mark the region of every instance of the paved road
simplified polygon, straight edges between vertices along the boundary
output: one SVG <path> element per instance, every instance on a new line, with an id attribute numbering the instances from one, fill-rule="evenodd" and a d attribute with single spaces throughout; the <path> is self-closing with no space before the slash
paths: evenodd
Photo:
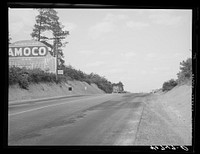
<path id="1" fill-rule="evenodd" d="M 83 96 L 81 97 L 65 98 L 57 100 L 45 101 L 34 103 L 30 103 L 19 105 L 13 105 L 9 107 L 8 126 L 8 145 L 130 145 L 134 143 L 144 106 L 144 97 L 140 94 L 105 94 L 101 95 Z"/>

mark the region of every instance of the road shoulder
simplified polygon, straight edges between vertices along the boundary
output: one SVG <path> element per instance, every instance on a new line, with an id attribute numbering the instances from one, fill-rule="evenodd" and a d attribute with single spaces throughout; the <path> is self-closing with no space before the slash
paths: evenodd
<path id="1" fill-rule="evenodd" d="M 174 114 L 171 110 L 167 110 L 167 109 L 162 102 L 163 101 L 160 96 L 152 95 L 147 98 L 146 104 L 139 128 L 137 135 L 135 144 L 138 145 L 159 145 L 163 144 L 168 145 L 191 145 L 191 132 L 189 131 L 187 126 L 182 123 L 181 123 L 180 119 L 178 119 L 172 114 Z"/>

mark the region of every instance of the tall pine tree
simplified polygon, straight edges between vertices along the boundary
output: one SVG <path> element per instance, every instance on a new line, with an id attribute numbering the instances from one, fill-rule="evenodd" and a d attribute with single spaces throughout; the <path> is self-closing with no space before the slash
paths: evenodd
<path id="1" fill-rule="evenodd" d="M 63 41 L 69 33 L 69 31 L 67 31 L 63 30 L 64 26 L 59 22 L 59 18 L 57 15 L 57 11 L 51 8 L 47 8 L 49 9 L 37 9 L 39 13 L 40 14 L 36 16 L 36 23 L 34 26 L 33 31 L 31 34 L 32 38 L 43 43 L 52 49 L 50 53 L 54 56 L 56 56 L 56 46 L 57 44 L 57 48 L 59 65 L 58 67 L 62 66 L 64 63 L 64 59 L 63 61 L 64 55 L 62 51 L 62 47 L 66 47 L 65 46 L 67 42 L 65 42 Z M 45 32 L 49 32 L 51 33 L 53 37 L 50 38 L 44 35 Z"/>

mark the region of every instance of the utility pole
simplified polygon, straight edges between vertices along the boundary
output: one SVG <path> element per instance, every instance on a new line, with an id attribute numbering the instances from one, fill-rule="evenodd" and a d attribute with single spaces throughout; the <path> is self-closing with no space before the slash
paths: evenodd
<path id="1" fill-rule="evenodd" d="M 65 37 L 56 37 L 52 38 L 48 38 L 48 40 L 55 40 L 55 49 L 54 47 L 55 52 L 56 56 L 55 54 L 56 60 L 56 81 L 58 81 L 58 40 L 61 39 L 65 39 Z"/>
<path id="2" fill-rule="evenodd" d="M 58 81 L 58 44 L 57 46 L 58 42 L 58 38 L 55 38 L 55 46 L 56 60 L 56 81 Z"/>

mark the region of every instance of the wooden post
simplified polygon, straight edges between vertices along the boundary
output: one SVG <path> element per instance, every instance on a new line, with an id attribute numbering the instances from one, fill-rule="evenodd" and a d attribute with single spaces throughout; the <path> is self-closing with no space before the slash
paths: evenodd
<path id="1" fill-rule="evenodd" d="M 58 38 L 55 38 L 55 44 L 56 42 L 55 47 L 56 53 L 55 51 L 56 55 L 56 81 L 58 81 L 58 48 L 57 44 L 58 42 Z"/>

